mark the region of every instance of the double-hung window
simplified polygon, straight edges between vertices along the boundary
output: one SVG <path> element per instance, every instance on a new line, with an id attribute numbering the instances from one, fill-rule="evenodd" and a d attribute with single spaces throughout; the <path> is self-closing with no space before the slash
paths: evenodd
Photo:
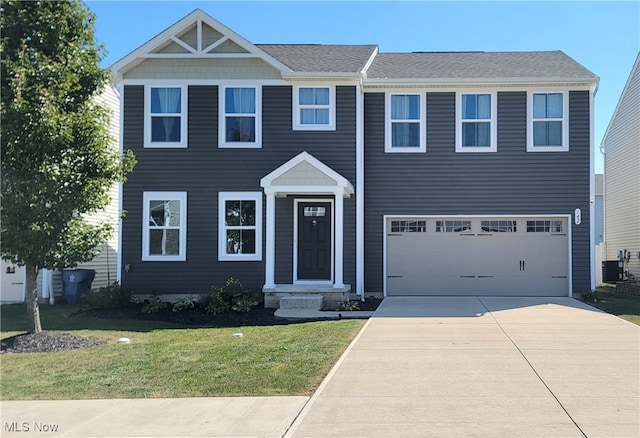
<path id="1" fill-rule="evenodd" d="M 294 87 L 293 108 L 293 130 L 335 130 L 335 87 L 304 87 Z"/>
<path id="2" fill-rule="evenodd" d="M 262 261 L 262 192 L 220 192 L 219 196 L 218 233 L 218 261 Z"/>
<path id="3" fill-rule="evenodd" d="M 187 196 L 186 192 L 143 192 L 143 222 L 142 245 L 142 261 L 186 261 Z"/>
<path id="4" fill-rule="evenodd" d="M 534 152 L 565 151 L 569 151 L 568 132 L 567 122 L 568 118 L 567 92 L 554 92 L 546 93 L 530 92 L 528 98 L 528 111 L 529 115 L 527 151 Z"/>
<path id="5" fill-rule="evenodd" d="M 385 152 L 426 152 L 426 100 L 425 95 L 412 93 L 400 94 L 394 94 L 388 93 L 386 96 L 386 137 Z"/>
<path id="6" fill-rule="evenodd" d="M 145 147 L 187 147 L 187 138 L 186 87 L 180 86 L 171 86 L 165 87 L 147 86 L 145 89 Z"/>
<path id="7" fill-rule="evenodd" d="M 456 152 L 497 152 L 496 93 L 488 92 L 482 93 L 458 93 L 457 98 L 456 125 Z"/>
<path id="8" fill-rule="evenodd" d="M 230 148 L 257 148 L 261 147 L 261 88 L 250 86 L 227 86 L 221 87 L 222 93 L 222 98 L 220 98 L 220 121 L 219 132 L 220 137 L 219 146 Z"/>

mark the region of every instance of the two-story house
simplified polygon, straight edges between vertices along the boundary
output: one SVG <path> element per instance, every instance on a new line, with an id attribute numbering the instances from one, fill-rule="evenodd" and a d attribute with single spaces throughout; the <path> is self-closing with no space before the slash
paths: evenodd
<path id="1" fill-rule="evenodd" d="M 233 276 L 249 287 L 264 290 L 266 307 L 278 307 L 278 298 L 289 293 L 321 293 L 330 301 L 347 296 L 430 295 L 510 295 L 567 296 L 593 287 L 592 201 L 593 197 L 593 103 L 598 77 L 560 51 L 511 53 L 379 53 L 377 45 L 255 45 L 200 10 L 196 10 L 116 63 L 113 68 L 122 88 L 122 147 L 133 150 L 139 162 L 123 188 L 123 209 L 128 212 L 122 223 L 119 279 L 138 293 L 199 294 Z"/>

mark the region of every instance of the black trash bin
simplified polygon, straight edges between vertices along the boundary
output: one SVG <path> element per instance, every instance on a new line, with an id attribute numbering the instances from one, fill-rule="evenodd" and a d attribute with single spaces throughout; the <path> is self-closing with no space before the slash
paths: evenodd
<path id="1" fill-rule="evenodd" d="M 62 271 L 63 291 L 63 296 L 68 304 L 76 304 L 79 302 L 82 295 L 90 291 L 91 284 L 95 277 L 96 271 L 89 269 L 70 269 Z"/>

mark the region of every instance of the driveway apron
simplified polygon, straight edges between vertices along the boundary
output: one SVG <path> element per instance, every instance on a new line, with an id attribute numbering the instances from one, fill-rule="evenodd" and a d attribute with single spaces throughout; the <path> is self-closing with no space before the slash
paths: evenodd
<path id="1" fill-rule="evenodd" d="M 285 436 L 292 437 L 581 437 L 640 437 L 640 327 L 568 298 L 432 297 L 387 297 L 310 400 Z"/>

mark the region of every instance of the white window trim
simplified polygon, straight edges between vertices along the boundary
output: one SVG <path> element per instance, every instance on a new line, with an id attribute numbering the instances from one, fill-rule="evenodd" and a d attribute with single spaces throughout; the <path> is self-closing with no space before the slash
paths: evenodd
<path id="1" fill-rule="evenodd" d="M 187 214 L 187 192 L 143 192 L 142 236 L 142 261 L 186 261 Z M 152 200 L 180 200 L 180 210 L 179 255 L 152 255 L 149 251 L 149 233 L 150 229 L 149 224 L 149 202 Z"/>
<path id="2" fill-rule="evenodd" d="M 405 91 L 401 91 L 387 92 L 385 95 L 385 153 L 422 153 L 426 152 L 426 111 L 427 107 L 426 102 L 426 92 L 417 92 L 414 90 L 407 90 Z M 419 137 L 419 147 L 392 147 L 392 131 L 391 108 L 391 101 L 393 95 L 417 95 L 420 99 Z M 411 120 L 407 122 L 416 122 Z"/>
<path id="3" fill-rule="evenodd" d="M 547 90 L 527 91 L 527 152 L 569 152 L 569 91 Z M 533 129 L 533 125 L 534 121 L 562 121 L 562 146 L 534 146 Z M 561 119 L 556 118 L 534 119 L 533 114 L 533 98 L 534 94 L 562 94 L 563 104 Z"/>
<path id="4" fill-rule="evenodd" d="M 187 97 L 188 87 L 184 85 L 168 84 L 155 84 L 151 85 L 147 84 L 144 88 L 144 148 L 188 148 L 188 101 Z M 182 111 L 180 115 L 181 119 L 180 122 L 181 126 L 180 131 L 182 139 L 178 142 L 152 142 L 151 105 L 151 88 L 181 88 L 181 107 Z"/>
<path id="5" fill-rule="evenodd" d="M 218 201 L 218 261 L 262 261 L 262 240 L 263 218 L 262 210 L 263 196 L 262 192 L 219 192 Z M 256 216 L 255 233 L 256 242 L 255 243 L 255 254 L 226 254 L 226 234 L 227 228 L 225 224 L 226 208 L 226 201 L 255 201 L 256 205 L 255 216 Z"/>
<path id="6" fill-rule="evenodd" d="M 456 93 L 456 143 L 455 147 L 456 153 L 482 153 L 497 152 L 497 109 L 498 103 L 496 91 L 481 90 L 475 91 L 471 90 Z M 478 95 L 480 94 L 489 94 L 491 97 L 491 119 L 462 119 L 462 95 Z M 462 145 L 462 124 L 464 121 L 477 122 L 490 122 L 490 134 L 491 138 L 489 147 L 465 146 Z"/>
<path id="7" fill-rule="evenodd" d="M 293 116 L 292 127 L 293 130 L 309 131 L 336 131 L 336 89 L 335 85 L 327 85 L 319 84 L 317 85 L 296 85 L 293 87 L 292 106 L 292 112 Z M 301 105 L 299 102 L 299 90 L 306 88 L 329 88 L 329 105 Z M 329 109 L 329 124 L 302 124 L 300 118 L 300 111 L 305 108 L 314 109 Z"/>
<path id="8" fill-rule="evenodd" d="M 256 85 L 228 84 L 228 85 L 220 85 L 218 98 L 219 106 L 218 128 L 219 126 L 218 145 L 219 148 L 262 148 L 262 85 Z M 226 142 L 226 123 L 225 100 L 227 88 L 250 88 L 255 90 L 255 109 L 255 142 Z"/>

